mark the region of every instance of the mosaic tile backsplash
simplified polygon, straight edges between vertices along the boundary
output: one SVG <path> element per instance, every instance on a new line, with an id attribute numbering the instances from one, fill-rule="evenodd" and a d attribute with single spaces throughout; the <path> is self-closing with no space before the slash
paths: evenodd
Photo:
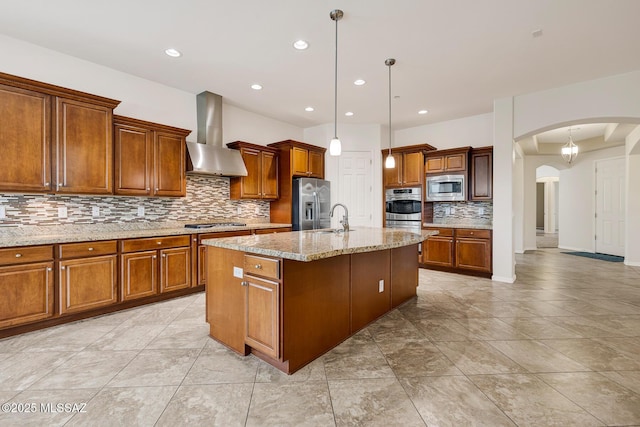
<path id="1" fill-rule="evenodd" d="M 434 202 L 433 209 L 433 223 L 458 223 L 462 222 L 491 223 L 493 216 L 493 206 L 492 202 L 475 202 L 470 201 L 466 202 Z"/>
<path id="2" fill-rule="evenodd" d="M 187 176 L 187 196 L 183 198 L 154 197 L 102 196 L 64 196 L 44 194 L 34 195 L 0 193 L 0 206 L 4 208 L 5 218 L 0 218 L 0 226 L 38 226 L 76 224 L 143 223 L 219 219 L 263 219 L 269 221 L 269 202 L 257 200 L 229 200 L 229 177 Z M 59 218 L 59 208 L 66 208 L 67 218 Z M 94 206 L 99 209 L 99 215 L 94 218 L 93 213 Z M 144 210 L 144 216 L 138 214 L 141 206 Z"/>

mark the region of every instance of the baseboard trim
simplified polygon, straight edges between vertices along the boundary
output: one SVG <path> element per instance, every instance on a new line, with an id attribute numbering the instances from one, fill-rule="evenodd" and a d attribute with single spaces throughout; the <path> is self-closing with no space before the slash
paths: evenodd
<path id="1" fill-rule="evenodd" d="M 515 275 L 511 277 L 505 277 L 493 275 L 491 278 L 492 281 L 494 281 L 506 283 L 513 283 L 516 281 L 516 277 Z"/>
<path id="2" fill-rule="evenodd" d="M 631 261 L 627 261 L 625 258 L 624 265 L 635 267 L 640 267 L 640 262 Z"/>

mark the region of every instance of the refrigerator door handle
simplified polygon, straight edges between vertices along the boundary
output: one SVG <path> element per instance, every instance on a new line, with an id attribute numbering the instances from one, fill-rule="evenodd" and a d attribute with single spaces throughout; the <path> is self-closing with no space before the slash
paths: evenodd
<path id="1" fill-rule="evenodd" d="M 318 195 L 316 191 L 313 192 L 314 202 L 314 208 L 315 214 L 313 218 L 313 229 L 315 229 L 319 228 L 319 223 L 320 205 Z"/>

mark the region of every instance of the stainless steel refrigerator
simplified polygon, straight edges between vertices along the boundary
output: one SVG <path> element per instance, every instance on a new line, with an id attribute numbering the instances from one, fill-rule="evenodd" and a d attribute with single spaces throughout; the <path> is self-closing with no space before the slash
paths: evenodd
<path id="1" fill-rule="evenodd" d="M 331 206 L 330 187 L 330 182 L 323 180 L 312 178 L 296 178 L 293 180 L 292 197 L 292 227 L 294 231 L 330 228 L 331 222 L 329 214 Z"/>

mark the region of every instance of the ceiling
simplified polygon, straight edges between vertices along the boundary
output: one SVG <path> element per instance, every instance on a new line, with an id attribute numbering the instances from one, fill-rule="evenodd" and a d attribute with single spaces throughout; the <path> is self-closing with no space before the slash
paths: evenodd
<path id="1" fill-rule="evenodd" d="M 388 123 L 388 70 L 384 60 L 392 56 L 398 62 L 391 68 L 393 90 L 392 127 L 400 129 L 493 111 L 493 99 L 521 94 L 640 69 L 640 55 L 635 54 L 640 36 L 640 0 L 451 0 L 447 1 L 425 0 L 280 0 L 276 1 L 252 0 L 113 0 L 102 2 L 79 0 L 3 0 L 0 16 L 0 33 L 195 94 L 207 89 L 223 96 L 229 104 L 302 127 L 334 122 L 334 81 L 335 25 L 328 12 L 339 7 L 345 16 L 338 24 L 338 123 Z M 308 41 L 309 49 L 297 52 L 291 45 L 297 38 Z M 170 58 L 163 53 L 170 46 L 182 52 L 181 58 Z M 360 78 L 367 81 L 363 86 L 354 86 L 353 81 Z M 249 86 L 259 82 L 264 88 L 257 92 Z M 428 115 L 417 115 L 419 109 L 428 109 Z M 314 106 L 315 112 L 305 112 L 306 106 Z M 355 113 L 349 118 L 343 114 L 348 111 Z"/>

